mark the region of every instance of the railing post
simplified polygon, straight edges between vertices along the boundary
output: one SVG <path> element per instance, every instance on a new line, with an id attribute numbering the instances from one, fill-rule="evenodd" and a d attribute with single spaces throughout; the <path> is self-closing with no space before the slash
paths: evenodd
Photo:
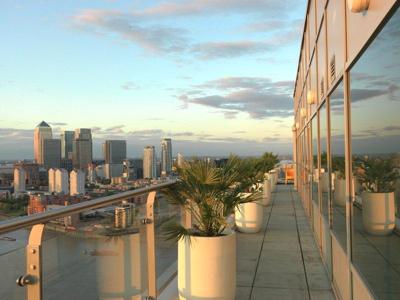
<path id="1" fill-rule="evenodd" d="M 28 244 L 26 247 L 26 274 L 21 276 L 17 280 L 17 284 L 22 287 L 27 287 L 27 300 L 42 300 L 42 254 L 41 250 L 42 238 L 45 224 L 37 224 L 32 227 L 29 237 Z"/>
<path id="2" fill-rule="evenodd" d="M 154 214 L 154 204 L 156 195 L 155 191 L 148 193 L 146 208 L 146 218 L 145 222 L 146 226 L 147 253 L 147 258 L 148 280 L 148 299 L 152 299 L 152 300 L 157 298 L 156 272 L 156 263 L 155 242 L 155 238 L 154 221 L 155 223 Z"/>

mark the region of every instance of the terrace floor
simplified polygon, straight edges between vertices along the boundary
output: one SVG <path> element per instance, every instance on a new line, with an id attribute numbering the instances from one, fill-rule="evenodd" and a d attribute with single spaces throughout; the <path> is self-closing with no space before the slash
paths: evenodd
<path id="1" fill-rule="evenodd" d="M 271 299 L 316 299 L 320 300 L 329 299 L 335 299 L 327 274 L 324 267 L 310 226 L 299 198 L 291 185 L 278 185 L 273 197 L 272 205 L 266 208 L 265 219 L 265 224 L 262 231 L 256 234 L 237 234 L 237 259 L 237 282 L 236 299 L 240 300 L 249 299 Z"/>

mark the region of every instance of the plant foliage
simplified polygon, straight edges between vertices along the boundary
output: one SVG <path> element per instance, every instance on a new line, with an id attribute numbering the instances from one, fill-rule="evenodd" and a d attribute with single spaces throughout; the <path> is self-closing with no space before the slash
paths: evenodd
<path id="1" fill-rule="evenodd" d="M 198 236 L 212 237 L 222 235 L 228 224 L 226 220 L 229 215 L 242 203 L 258 200 L 261 195 L 260 192 L 252 192 L 250 196 L 245 198 L 241 196 L 244 191 L 249 191 L 254 183 L 253 179 L 257 177 L 254 173 L 260 172 L 259 165 L 259 161 L 251 159 L 241 159 L 236 156 L 230 156 L 226 164 L 216 168 L 215 163 L 199 159 L 185 162 L 184 166 L 177 169 L 179 179 L 176 184 L 163 190 L 164 193 L 171 204 L 180 206 L 184 210 L 192 215 L 192 222 L 194 225 L 188 229 L 173 221 L 168 223 L 164 227 L 164 231 L 168 240 L 169 239 L 177 241 L 183 238 L 187 238 L 193 235 Z"/>
<path id="2" fill-rule="evenodd" d="M 395 189 L 396 180 L 399 178 L 399 173 L 394 164 L 392 159 L 374 158 L 366 157 L 362 158 L 360 157 L 355 161 L 356 169 L 356 175 L 362 184 L 366 191 L 370 192 L 379 193 L 385 193 L 394 191 Z"/>

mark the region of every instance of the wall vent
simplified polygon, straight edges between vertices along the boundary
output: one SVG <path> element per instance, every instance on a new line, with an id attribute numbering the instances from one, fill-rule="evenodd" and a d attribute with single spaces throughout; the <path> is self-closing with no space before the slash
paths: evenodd
<path id="1" fill-rule="evenodd" d="M 333 82 L 336 76 L 335 63 L 335 55 L 332 55 L 332 57 L 330 61 L 330 72 L 331 82 Z"/>

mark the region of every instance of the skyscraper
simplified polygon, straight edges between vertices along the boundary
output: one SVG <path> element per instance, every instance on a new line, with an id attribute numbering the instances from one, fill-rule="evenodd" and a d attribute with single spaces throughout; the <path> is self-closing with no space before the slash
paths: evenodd
<path id="1" fill-rule="evenodd" d="M 64 132 L 60 134 L 61 144 L 61 158 L 64 159 L 72 159 L 73 148 L 74 132 L 75 131 L 64 131 Z"/>
<path id="2" fill-rule="evenodd" d="M 92 163 L 92 140 L 91 129 L 80 128 L 75 130 L 74 136 L 73 147 L 73 164 L 74 168 L 81 169 L 87 169 L 88 165 Z"/>
<path id="3" fill-rule="evenodd" d="M 105 163 L 105 170 L 106 178 L 121 177 L 123 172 L 123 162 L 126 157 L 126 141 L 122 140 L 107 140 L 103 145 L 103 151 Z"/>
<path id="4" fill-rule="evenodd" d="M 61 165 L 61 140 L 59 139 L 44 139 L 42 142 L 41 160 L 44 167 L 47 168 L 59 168 Z"/>
<path id="5" fill-rule="evenodd" d="M 147 146 L 144 148 L 143 165 L 143 177 L 151 179 L 152 178 L 156 178 L 156 159 L 155 150 L 154 146 Z"/>
<path id="6" fill-rule="evenodd" d="M 161 143 L 161 174 L 162 174 L 166 175 L 171 173 L 172 169 L 172 146 L 171 139 L 163 139 Z"/>
<path id="7" fill-rule="evenodd" d="M 108 164 L 123 164 L 123 162 L 126 158 L 126 141 L 124 140 L 107 140 L 103 145 L 103 150 L 105 163 Z"/>
<path id="8" fill-rule="evenodd" d="M 25 191 L 26 173 L 24 169 L 20 168 L 15 168 L 14 171 L 14 193 L 17 194 Z"/>
<path id="9" fill-rule="evenodd" d="M 50 126 L 44 121 L 43 121 L 39 124 L 38 124 L 34 131 L 34 156 L 35 162 L 39 164 L 43 164 L 43 154 L 42 156 L 43 148 L 43 141 L 46 139 L 52 139 L 52 130 Z"/>

